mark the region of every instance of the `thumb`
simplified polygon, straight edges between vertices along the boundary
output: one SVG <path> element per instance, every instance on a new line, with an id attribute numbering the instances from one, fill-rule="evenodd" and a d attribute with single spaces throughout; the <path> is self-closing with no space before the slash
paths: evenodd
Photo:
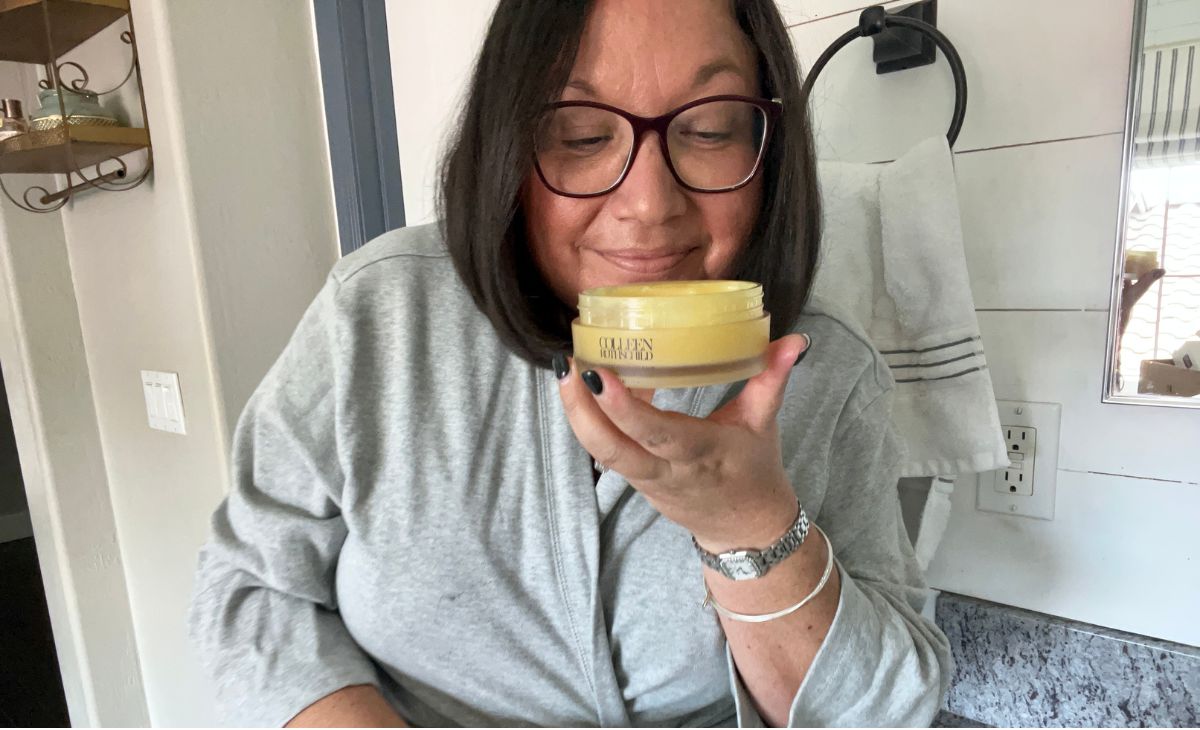
<path id="1" fill-rule="evenodd" d="M 782 402 L 783 394 L 794 366 L 801 355 L 811 347 L 811 338 L 807 335 L 788 335 L 770 344 L 764 356 L 767 367 L 763 372 L 748 381 L 739 395 L 715 414 L 723 419 L 733 417 L 755 430 L 765 430 L 773 424 Z"/>

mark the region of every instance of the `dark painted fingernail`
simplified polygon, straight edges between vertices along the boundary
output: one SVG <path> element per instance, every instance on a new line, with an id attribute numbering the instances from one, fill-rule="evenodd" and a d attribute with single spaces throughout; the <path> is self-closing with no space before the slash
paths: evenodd
<path id="1" fill-rule="evenodd" d="M 570 366 L 566 356 L 562 354 L 556 354 L 552 359 L 552 366 L 558 380 L 562 380 L 570 373 Z"/>
<path id="2" fill-rule="evenodd" d="M 603 390 L 603 383 L 601 377 L 594 370 L 588 370 L 582 373 L 582 379 L 585 384 L 594 395 L 599 396 Z"/>
<path id="3" fill-rule="evenodd" d="M 794 367 L 802 362 L 812 348 L 813 342 L 811 335 L 805 334 L 805 337 L 807 341 L 807 345 L 803 351 L 798 355 L 793 366 Z"/>

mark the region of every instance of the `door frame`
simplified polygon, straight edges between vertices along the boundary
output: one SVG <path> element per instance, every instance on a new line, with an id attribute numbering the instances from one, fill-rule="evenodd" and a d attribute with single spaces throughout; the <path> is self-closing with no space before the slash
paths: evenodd
<path id="1" fill-rule="evenodd" d="M 348 254 L 385 231 L 405 226 L 405 218 L 385 4 L 376 0 L 313 0 L 320 70 L 336 210 L 342 255 Z"/>

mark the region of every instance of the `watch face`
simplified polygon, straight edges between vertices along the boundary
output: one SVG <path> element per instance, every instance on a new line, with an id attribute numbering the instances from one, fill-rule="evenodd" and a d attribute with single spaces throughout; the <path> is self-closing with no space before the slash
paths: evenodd
<path id="1" fill-rule="evenodd" d="M 725 575 L 734 580 L 744 580 L 757 578 L 763 576 L 763 571 L 759 563 L 746 553 L 735 553 L 721 556 L 721 566 Z"/>

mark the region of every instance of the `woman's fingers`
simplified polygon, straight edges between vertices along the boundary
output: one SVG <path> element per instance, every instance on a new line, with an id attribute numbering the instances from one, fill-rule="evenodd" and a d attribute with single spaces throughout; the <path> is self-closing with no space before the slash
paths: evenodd
<path id="1" fill-rule="evenodd" d="M 793 368 L 802 353 L 806 353 L 812 342 L 807 335 L 788 335 L 772 342 L 766 354 L 767 362 L 766 370 L 748 381 L 738 397 L 719 410 L 714 416 L 719 421 L 738 421 L 757 431 L 765 430 L 773 424 L 782 402 L 784 393 Z"/>
<path id="2" fill-rule="evenodd" d="M 614 470 L 630 481 L 649 480 L 656 478 L 668 468 L 661 459 L 648 452 L 611 422 L 600 407 L 592 391 L 573 363 L 569 361 L 567 375 L 559 379 L 559 389 L 565 412 L 575 434 L 583 447 L 604 466 Z M 599 374 L 589 371 L 588 380 L 606 385 Z M 609 382 L 615 382 L 616 378 L 608 374 Z"/>
<path id="3" fill-rule="evenodd" d="M 595 394 L 595 401 L 609 421 L 627 437 L 637 443 L 644 451 L 668 462 L 687 463 L 715 448 L 716 435 L 712 424 L 683 414 L 661 410 L 639 399 L 609 370 L 597 370 L 584 373 L 584 380 L 597 379 L 600 384 L 599 393 Z"/>
<path id="4" fill-rule="evenodd" d="M 738 397 L 706 419 L 698 419 L 674 412 L 660 410 L 638 398 L 610 371 L 599 369 L 579 373 L 572 362 L 567 376 L 560 380 L 560 390 L 568 417 L 579 440 L 601 462 L 629 479 L 652 479 L 668 469 L 670 463 L 689 463 L 718 448 L 718 429 L 713 422 L 743 425 L 761 433 L 774 423 L 793 366 L 812 344 L 807 335 L 788 335 L 772 343 L 766 353 L 767 369 L 747 382 Z"/>

